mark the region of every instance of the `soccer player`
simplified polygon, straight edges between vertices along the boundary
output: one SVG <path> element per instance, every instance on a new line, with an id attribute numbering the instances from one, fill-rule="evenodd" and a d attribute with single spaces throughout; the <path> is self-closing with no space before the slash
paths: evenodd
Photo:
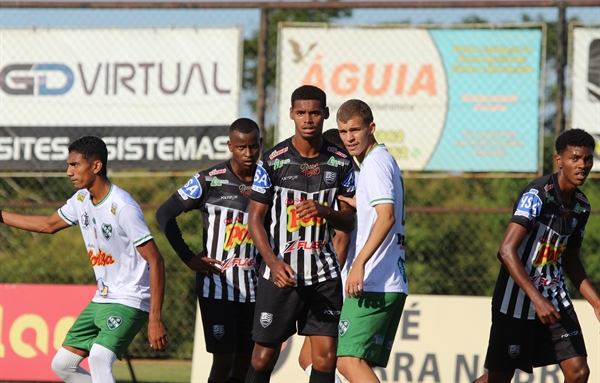
<path id="1" fill-rule="evenodd" d="M 593 307 L 596 316 L 600 322 L 600 297 L 588 278 L 580 258 L 580 249 L 591 208 L 587 199 L 578 187 L 583 185 L 593 166 L 595 141 L 591 135 L 580 129 L 571 129 L 561 134 L 555 141 L 555 161 L 559 168 L 557 173 L 538 178 L 525 187 L 515 202 L 512 218 L 503 237 L 497 256 L 502 263 L 492 299 L 492 322 L 485 366 L 488 371 L 475 382 L 481 383 L 488 382 L 495 383 L 510 382 L 517 368 L 532 374 L 532 367 L 558 364 L 563 372 L 566 383 L 586 383 L 590 373 L 582 331 L 572 304 L 565 282 L 564 273 L 570 278 L 573 284 Z"/>
<path id="2" fill-rule="evenodd" d="M 255 249 L 248 231 L 248 218 L 249 198 L 256 166 L 262 143 L 258 125 L 250 119 L 240 118 L 232 123 L 229 129 L 228 147 L 232 155 L 231 159 L 194 175 L 189 181 L 160 206 L 157 212 L 157 220 L 173 248 L 185 264 L 196 273 L 196 291 L 201 312 L 207 351 L 213 354 L 213 363 L 208 379 L 208 383 L 225 382 L 243 382 L 247 373 L 254 344 L 251 336 L 256 292 Z M 196 255 L 187 245 L 177 224 L 176 216 L 195 209 L 199 209 L 202 213 L 204 249 Z"/>
<path id="3" fill-rule="evenodd" d="M 350 233 L 344 233 L 343 231 L 335 230 L 335 234 L 332 241 L 341 268 L 341 274 L 342 286 L 344 285 L 348 272 L 348 262 L 351 263 L 354 257 L 355 242 L 356 236 L 356 228 Z M 309 338 L 305 338 L 302 346 L 298 360 L 300 366 L 309 377 L 312 370 L 311 349 Z M 341 148 L 344 147 L 337 128 L 332 128 L 323 132 L 322 138 Z M 353 160 L 356 179 L 358 176 L 358 170 L 356 165 Z M 339 377 L 336 373 L 335 378 L 335 383 L 342 383 Z"/>
<path id="4" fill-rule="evenodd" d="M 259 163 L 254 178 L 250 207 L 250 233 L 263 260 L 259 276 L 253 332 L 254 348 L 246 383 L 268 382 L 280 352 L 282 343 L 297 330 L 300 335 L 308 336 L 311 342 L 313 367 L 309 382 L 333 382 L 335 377 L 337 327 L 342 301 L 339 263 L 332 244 L 333 229 L 349 232 L 354 228 L 354 211 L 346 202 L 340 202 L 338 209 L 334 209 L 338 195 L 350 197 L 354 194 L 354 172 L 351 159 L 336 146 L 322 139 L 323 121 L 329 117 L 325 93 L 319 88 L 306 85 L 292 92 L 290 114 L 295 126 L 295 134 L 266 152 Z"/>
<path id="5" fill-rule="evenodd" d="M 78 191 L 60 209 L 49 216 L 26 215 L 0 211 L 0 222 L 21 229 L 36 232 L 53 234 L 70 226 L 79 225 L 96 278 L 98 288 L 91 302 L 81 313 L 67 334 L 62 346 L 53 358 L 52 369 L 65 383 L 80 382 L 106 383 L 115 382 L 112 369 L 114 361 L 122 355 L 143 325 L 148 321 L 148 336 L 151 347 L 156 351 L 162 349 L 168 341 L 167 333 L 161 319 L 165 282 L 164 261 L 145 222 L 143 214 L 139 206 L 128 193 L 111 183 L 107 177 L 107 147 L 99 137 L 85 136 L 71 143 L 68 149 L 67 174 Z M 79 366 L 85 357 L 89 357 L 90 373 Z"/>
<path id="6" fill-rule="evenodd" d="M 360 224 L 357 231 L 356 255 L 349 271 L 344 289 L 346 295 L 340 319 L 338 345 L 338 370 L 351 382 L 380 382 L 371 368 L 378 366 L 386 368 L 408 291 L 408 283 L 405 270 L 405 216 L 403 178 L 395 160 L 384 145 L 377 142 L 374 135 L 376 127 L 370 107 L 361 100 L 349 100 L 341 105 L 337 113 L 337 123 L 340 136 L 350 154 L 359 161 L 361 174 L 358 180 L 355 200 L 339 197 L 343 201 L 354 203 L 357 208 L 357 220 Z"/>

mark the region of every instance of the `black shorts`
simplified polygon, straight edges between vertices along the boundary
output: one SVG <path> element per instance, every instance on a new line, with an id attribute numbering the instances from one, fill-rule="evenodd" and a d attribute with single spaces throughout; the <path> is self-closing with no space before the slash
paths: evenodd
<path id="1" fill-rule="evenodd" d="M 532 367 L 538 367 L 555 364 L 567 359 L 579 356 L 587 356 L 582 330 L 573 307 L 569 306 L 568 308 L 560 312 L 561 320 L 553 324 L 543 324 L 537 317 L 533 320 L 517 319 L 493 310 L 492 315 L 492 323 L 490 337 L 485 364 L 486 369 L 499 372 L 511 372 L 518 368 L 532 374 Z"/>
<path id="2" fill-rule="evenodd" d="M 296 332 L 296 323 L 298 335 L 317 335 L 337 337 L 338 325 L 342 304 L 342 291 L 341 280 L 339 277 L 311 285 L 280 289 L 274 283 L 263 278 L 259 278 L 257 290 L 253 332 L 253 341 L 264 343 L 279 343 L 283 342 Z"/>
<path id="3" fill-rule="evenodd" d="M 251 354 L 254 346 L 252 339 L 252 326 L 254 314 L 255 303 L 247 303 L 213 299 L 198 297 L 203 325 L 206 348 L 207 352 L 215 354 L 231 354 L 238 353 Z"/>

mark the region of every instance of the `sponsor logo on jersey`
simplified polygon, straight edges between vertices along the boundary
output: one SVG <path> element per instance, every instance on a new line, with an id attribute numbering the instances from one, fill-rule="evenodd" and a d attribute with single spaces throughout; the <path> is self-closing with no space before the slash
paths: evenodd
<path id="1" fill-rule="evenodd" d="M 213 176 L 215 175 L 222 174 L 226 173 L 227 169 L 225 168 L 221 168 L 223 169 L 214 169 L 209 172 L 209 176 Z"/>
<path id="2" fill-rule="evenodd" d="M 544 190 L 547 192 L 553 189 L 553 184 L 547 184 L 544 186 Z"/>
<path id="3" fill-rule="evenodd" d="M 226 196 L 221 196 L 220 199 L 223 200 L 234 200 L 238 198 L 238 195 L 224 195 Z"/>
<path id="4" fill-rule="evenodd" d="M 372 339 L 372 343 L 376 345 L 383 345 L 384 340 L 385 340 L 384 336 L 381 334 L 375 334 Z"/>
<path id="5" fill-rule="evenodd" d="M 556 243 L 560 243 L 556 234 L 551 238 L 543 237 L 539 239 L 539 244 L 536 257 L 533 261 L 533 267 L 541 267 L 547 265 L 556 265 L 565 249 L 566 249 L 566 245 L 563 244 L 555 245 Z"/>
<path id="6" fill-rule="evenodd" d="M 327 149 L 327 151 L 331 152 L 343 158 L 347 158 L 347 155 L 342 152 L 336 147 L 329 146 Z"/>
<path id="7" fill-rule="evenodd" d="M 225 330 L 224 325 L 213 325 L 213 334 L 217 340 L 220 340 L 223 336 L 225 332 Z"/>
<path id="8" fill-rule="evenodd" d="M 111 206 L 111 210 L 110 210 L 112 215 L 116 215 L 116 213 L 118 206 L 117 204 L 113 202 Z"/>
<path id="9" fill-rule="evenodd" d="M 212 187 L 219 187 L 225 184 L 227 184 L 230 182 L 227 180 L 221 180 L 216 177 L 214 177 L 211 182 L 210 185 Z"/>
<path id="10" fill-rule="evenodd" d="M 88 255 L 92 266 L 105 266 L 114 264 L 114 260 L 112 256 L 112 255 L 106 253 L 102 250 L 100 249 L 97 253 L 93 253 L 95 252 L 92 249 L 88 250 Z"/>
<path id="11" fill-rule="evenodd" d="M 584 197 L 582 193 L 578 192 L 576 192 L 575 195 L 576 198 L 584 202 L 589 205 L 590 204 L 588 200 Z"/>
<path id="12" fill-rule="evenodd" d="M 110 240 L 110 239 L 112 236 L 112 230 L 113 232 L 112 225 L 110 224 L 102 224 L 101 226 L 101 230 L 103 235 L 106 240 Z"/>
<path id="13" fill-rule="evenodd" d="M 327 222 L 323 217 L 300 218 L 297 213 L 296 206 L 294 205 L 290 205 L 286 207 L 287 213 L 287 228 L 288 232 L 293 232 L 297 231 L 302 227 L 306 227 L 315 226 L 319 227 Z M 323 205 L 328 206 L 324 202 Z"/>
<path id="14" fill-rule="evenodd" d="M 313 164 L 304 163 L 300 165 L 300 168 L 302 172 L 305 176 L 309 178 L 315 175 L 321 174 L 321 170 L 318 163 L 314 164 Z"/>
<path id="15" fill-rule="evenodd" d="M 288 147 L 285 147 L 277 151 L 273 151 L 269 156 L 269 160 L 270 158 L 271 160 L 280 155 L 287 152 L 288 151 Z"/>
<path id="16" fill-rule="evenodd" d="M 587 212 L 587 209 L 583 207 L 582 207 L 578 202 L 573 210 L 576 213 L 583 213 Z"/>
<path id="17" fill-rule="evenodd" d="M 345 164 L 345 162 L 344 161 L 336 160 L 332 155 L 327 162 L 328 165 L 333 167 L 344 166 Z"/>
<path id="18" fill-rule="evenodd" d="M 327 240 L 310 242 L 297 239 L 296 240 L 287 242 L 285 246 L 284 253 L 287 253 L 295 251 L 305 250 L 312 251 L 319 250 L 327 244 Z"/>
<path id="19" fill-rule="evenodd" d="M 266 193 L 266 189 L 271 187 L 272 185 L 271 181 L 268 174 L 262 165 L 264 164 L 260 161 L 256 169 L 252 186 L 252 190 L 256 191 L 262 194 Z"/>
<path id="20" fill-rule="evenodd" d="M 81 217 L 80 220 L 80 224 L 82 228 L 87 229 L 89 228 L 90 223 L 89 218 L 89 214 L 88 216 L 87 212 L 84 212 Z"/>
<path id="21" fill-rule="evenodd" d="M 343 319 L 339 321 L 338 328 L 339 336 L 344 336 L 347 331 L 348 330 L 350 325 L 350 321 L 346 319 Z"/>
<path id="22" fill-rule="evenodd" d="M 83 202 L 87 194 L 88 193 L 82 192 L 84 191 L 79 191 L 77 194 L 77 201 L 82 202 Z"/>
<path id="23" fill-rule="evenodd" d="M 283 181 L 290 181 L 298 179 L 299 176 L 297 175 L 289 175 L 291 176 L 286 176 L 281 179 Z"/>
<path id="24" fill-rule="evenodd" d="M 191 178 L 187 182 L 183 187 L 178 190 L 179 194 L 183 200 L 187 200 L 188 198 L 197 199 L 201 197 L 202 193 L 202 189 L 198 180 L 198 174 L 197 174 Z"/>
<path id="25" fill-rule="evenodd" d="M 536 189 L 532 189 L 524 194 L 519 202 L 516 210 L 514 214 L 516 216 L 522 216 L 530 220 L 534 218 L 539 216 L 541 211 L 542 206 L 542 202 L 538 195 L 538 191 Z"/>
<path id="26" fill-rule="evenodd" d="M 509 345 L 508 348 L 508 353 L 513 359 L 518 357 L 520 354 L 521 346 L 519 345 Z"/>
<path id="27" fill-rule="evenodd" d="M 355 191 L 356 186 L 355 185 L 355 174 L 353 169 L 351 169 L 348 173 L 345 178 L 342 182 L 342 185 L 347 188 L 347 192 L 351 193 Z"/>
<path id="28" fill-rule="evenodd" d="M 397 264 L 404 283 L 407 283 L 406 269 L 405 264 L 405 260 L 400 256 L 399 256 Z"/>
<path id="29" fill-rule="evenodd" d="M 537 287 L 552 287 L 558 284 L 560 280 L 558 277 L 553 277 L 552 279 L 548 279 L 544 277 L 540 276 L 535 276 L 530 278 L 533 284 Z"/>
<path id="30" fill-rule="evenodd" d="M 325 309 L 323 312 L 324 315 L 334 316 L 338 316 L 342 313 L 341 312 L 340 310 L 335 310 Z"/>
<path id="31" fill-rule="evenodd" d="M 261 312 L 260 319 L 260 324 L 261 324 L 263 328 L 267 328 L 272 322 L 273 318 L 273 314 L 271 313 L 265 312 Z"/>
<path id="32" fill-rule="evenodd" d="M 255 264 L 256 266 L 256 261 L 253 259 L 244 258 L 246 259 L 235 258 L 230 258 L 222 265 L 221 269 L 224 270 L 235 267 L 243 268 L 241 269 L 245 270 L 249 270 L 254 269 Z"/>
<path id="33" fill-rule="evenodd" d="M 226 251 L 230 250 L 235 247 L 244 244 L 248 244 L 253 245 L 253 242 L 251 238 L 249 233 L 247 224 L 241 224 L 236 222 L 228 224 L 225 228 L 226 235 L 224 245 L 224 250 Z"/>
<path id="34" fill-rule="evenodd" d="M 573 331 L 569 333 L 561 335 L 561 338 L 566 338 L 574 336 L 577 336 L 581 334 L 579 331 L 575 330 L 576 331 Z"/>
<path id="35" fill-rule="evenodd" d="M 252 186 L 243 184 L 242 183 L 239 187 L 239 190 L 243 196 L 243 197 L 248 198 L 250 197 L 252 189 Z"/>
<path id="36" fill-rule="evenodd" d="M 121 317 L 112 315 L 107 319 L 107 326 L 111 331 L 116 329 L 117 328 L 121 325 L 123 321 Z"/>
<path id="37" fill-rule="evenodd" d="M 280 169 L 281 168 L 287 164 L 289 164 L 291 160 L 289 159 L 280 160 L 276 158 L 273 164 L 273 169 L 276 170 Z"/>
<path id="38" fill-rule="evenodd" d="M 337 175 L 335 172 L 329 171 L 325 171 L 324 175 L 324 179 L 325 183 L 328 187 L 330 187 L 334 185 L 337 179 Z"/>

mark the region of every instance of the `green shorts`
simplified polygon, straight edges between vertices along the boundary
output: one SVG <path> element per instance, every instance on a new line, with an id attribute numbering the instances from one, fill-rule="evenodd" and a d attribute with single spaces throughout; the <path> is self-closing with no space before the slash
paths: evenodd
<path id="1" fill-rule="evenodd" d="M 366 360 L 374 366 L 386 367 L 387 365 L 405 302 L 407 294 L 399 293 L 365 292 L 358 298 L 345 298 L 340 318 L 337 357 L 349 356 Z"/>
<path id="2" fill-rule="evenodd" d="M 138 332 L 147 321 L 149 314 L 141 310 L 120 304 L 114 303 L 103 304 L 91 302 L 82 312 L 68 332 L 63 343 L 65 345 L 85 350 L 89 352 L 94 344 L 99 344 L 109 349 L 115 353 L 119 359 L 131 343 Z"/>

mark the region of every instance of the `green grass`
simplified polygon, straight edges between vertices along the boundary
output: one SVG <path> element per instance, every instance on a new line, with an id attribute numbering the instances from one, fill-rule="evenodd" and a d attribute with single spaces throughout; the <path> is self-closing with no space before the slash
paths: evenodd
<path id="1" fill-rule="evenodd" d="M 136 379 L 138 383 L 189 383 L 191 378 L 191 361 L 171 360 L 132 360 L 131 364 Z M 129 383 L 133 382 L 129 368 L 125 360 L 115 362 L 113 371 L 117 383 Z M 38 383 L 36 382 L 24 382 L 2 382 L 5 383 Z"/>

